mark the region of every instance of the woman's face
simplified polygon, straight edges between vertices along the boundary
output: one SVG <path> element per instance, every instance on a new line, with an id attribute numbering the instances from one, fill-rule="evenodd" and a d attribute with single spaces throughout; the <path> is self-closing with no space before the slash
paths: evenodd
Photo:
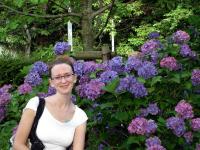
<path id="1" fill-rule="evenodd" d="M 61 94 L 70 94 L 72 90 L 73 86 L 76 81 L 76 76 L 74 74 L 70 65 L 66 64 L 62 63 L 64 64 L 58 64 L 54 66 L 53 67 L 51 70 L 51 77 L 50 82 L 51 86 L 55 88 L 57 92 L 59 92 Z"/>

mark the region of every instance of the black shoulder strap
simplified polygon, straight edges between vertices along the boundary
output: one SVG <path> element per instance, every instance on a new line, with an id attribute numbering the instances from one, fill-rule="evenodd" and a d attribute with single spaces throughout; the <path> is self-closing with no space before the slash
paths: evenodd
<path id="1" fill-rule="evenodd" d="M 34 119 L 31 130 L 29 135 L 30 141 L 31 143 L 37 139 L 38 141 L 38 137 L 36 135 L 36 131 L 38 123 L 39 120 L 43 112 L 45 104 L 45 100 L 41 98 L 39 98 L 39 104 L 37 109 L 35 118 Z"/>

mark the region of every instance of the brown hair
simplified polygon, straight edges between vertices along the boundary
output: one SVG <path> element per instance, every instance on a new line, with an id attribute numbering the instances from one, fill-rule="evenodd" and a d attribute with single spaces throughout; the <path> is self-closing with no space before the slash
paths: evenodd
<path id="1" fill-rule="evenodd" d="M 61 64 L 65 64 L 69 65 L 72 69 L 73 73 L 74 71 L 73 64 L 75 61 L 73 58 L 65 55 L 66 56 L 57 56 L 55 60 L 49 64 L 49 76 L 51 77 L 52 74 L 51 73 L 52 68 L 56 65 Z"/>

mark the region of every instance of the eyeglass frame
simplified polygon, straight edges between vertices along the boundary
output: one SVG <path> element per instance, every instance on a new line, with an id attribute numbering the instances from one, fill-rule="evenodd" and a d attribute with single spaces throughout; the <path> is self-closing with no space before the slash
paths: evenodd
<path id="1" fill-rule="evenodd" d="M 75 75 L 74 73 L 70 73 L 70 74 L 67 73 L 61 76 L 50 77 L 52 78 L 50 79 L 58 82 L 61 82 L 63 78 L 66 80 L 71 79 L 69 78 Z"/>

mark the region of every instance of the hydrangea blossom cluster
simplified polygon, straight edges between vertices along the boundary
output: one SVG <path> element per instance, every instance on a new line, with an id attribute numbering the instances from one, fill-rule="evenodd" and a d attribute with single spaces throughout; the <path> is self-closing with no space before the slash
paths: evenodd
<path id="1" fill-rule="evenodd" d="M 160 36 L 159 32 L 154 31 L 154 32 L 149 33 L 148 36 L 149 39 L 155 39 L 159 37 Z"/>
<path id="2" fill-rule="evenodd" d="M 190 40 L 190 36 L 187 32 L 180 30 L 179 30 L 175 32 L 172 37 L 173 41 L 178 44 L 182 44 L 188 42 Z"/>
<path id="3" fill-rule="evenodd" d="M 163 58 L 160 62 L 160 66 L 164 68 L 167 68 L 172 71 L 172 70 L 176 70 L 180 69 L 180 65 L 178 64 L 176 59 L 173 57 L 167 57 Z"/>
<path id="4" fill-rule="evenodd" d="M 104 83 L 97 80 L 91 80 L 89 83 L 81 85 L 78 85 L 76 88 L 77 94 L 78 92 L 80 96 L 83 97 L 87 97 L 89 99 L 94 100 L 104 93 L 104 91 L 102 89 L 103 85 L 104 87 L 105 85 Z"/>
<path id="5" fill-rule="evenodd" d="M 147 139 L 145 144 L 147 148 L 147 150 L 166 150 L 161 144 L 161 140 L 156 136 L 152 137 L 151 137 Z"/>
<path id="6" fill-rule="evenodd" d="M 160 48 L 160 43 L 156 40 L 152 39 L 144 43 L 141 47 L 141 52 L 144 54 L 151 54 L 151 53 L 159 48 Z"/>
<path id="7" fill-rule="evenodd" d="M 192 85 L 195 86 L 199 86 L 200 84 L 200 69 L 194 69 L 192 72 L 192 78 L 191 76 Z"/>
<path id="8" fill-rule="evenodd" d="M 125 71 L 130 72 L 133 70 L 137 70 L 136 71 L 142 66 L 142 60 L 136 57 L 130 56 L 132 57 L 129 57 L 125 65 Z"/>
<path id="9" fill-rule="evenodd" d="M 157 128 L 157 124 L 152 120 L 148 120 L 142 117 L 136 117 L 136 118 L 132 120 L 128 127 L 128 129 L 129 133 L 134 134 L 134 133 L 140 135 L 150 134 L 155 132 Z"/>
<path id="10" fill-rule="evenodd" d="M 9 85 L 4 85 L 4 86 L 0 88 L 0 122 L 5 118 L 6 112 L 5 106 L 10 102 L 11 98 L 11 94 L 9 93 L 9 89 L 13 86 Z"/>
<path id="11" fill-rule="evenodd" d="M 195 118 L 191 120 L 191 126 L 193 130 L 194 131 L 200 131 L 200 118 Z"/>
<path id="12" fill-rule="evenodd" d="M 38 93 L 38 96 L 41 98 L 43 98 L 56 94 L 56 89 L 53 87 L 49 86 L 48 88 L 48 92 L 46 93 Z"/>
<path id="13" fill-rule="evenodd" d="M 108 70 L 106 71 L 104 71 L 100 76 L 100 81 L 104 83 L 109 83 L 110 82 L 117 77 L 118 77 L 118 73 L 116 71 Z"/>
<path id="14" fill-rule="evenodd" d="M 113 58 L 108 62 L 108 65 L 110 69 L 111 70 L 115 71 L 119 73 L 124 71 L 124 69 L 123 58 L 121 56 L 117 56 Z"/>
<path id="15" fill-rule="evenodd" d="M 175 108 L 175 110 L 180 118 L 187 119 L 193 118 L 194 114 L 193 113 L 192 106 L 184 100 L 181 100 L 177 105 Z"/>
<path id="16" fill-rule="evenodd" d="M 149 114 L 153 115 L 157 115 L 160 111 L 160 110 L 157 105 L 157 103 L 150 103 L 147 108 L 142 108 L 141 107 L 139 116 L 144 117 L 148 116 Z"/>
<path id="17" fill-rule="evenodd" d="M 31 84 L 30 86 L 28 83 L 25 83 L 21 85 L 18 87 L 18 90 L 19 94 L 27 94 L 31 92 L 32 90 Z"/>
<path id="18" fill-rule="evenodd" d="M 68 42 L 57 42 L 54 47 L 54 52 L 56 55 L 60 55 L 65 54 L 63 53 L 70 50 L 70 46 Z"/>
<path id="19" fill-rule="evenodd" d="M 30 72 L 25 78 L 24 83 L 26 83 L 32 86 L 33 87 L 34 87 L 41 84 L 42 83 L 42 79 L 38 73 L 36 72 Z"/>
<path id="20" fill-rule="evenodd" d="M 175 135 L 179 137 L 183 135 L 184 134 L 186 129 L 185 130 L 185 125 L 184 120 L 178 117 L 171 117 L 167 119 L 167 123 L 166 124 L 167 128 L 172 130 Z"/>
<path id="21" fill-rule="evenodd" d="M 200 144 L 196 144 L 196 149 L 194 150 L 200 150 Z"/>
<path id="22" fill-rule="evenodd" d="M 157 76 L 157 70 L 153 63 L 147 61 L 146 60 L 138 70 L 138 76 L 145 78 L 143 79 L 148 79 L 154 77 L 156 74 Z"/>
<path id="23" fill-rule="evenodd" d="M 187 132 L 182 136 L 185 138 L 185 139 L 187 143 L 189 143 L 193 141 L 193 135 L 191 131 Z"/>
<path id="24" fill-rule="evenodd" d="M 87 62 L 83 62 L 83 74 L 85 75 L 91 73 L 95 71 L 97 66 L 96 67 L 96 63 L 93 61 L 89 61 Z"/>
<path id="25" fill-rule="evenodd" d="M 84 73 L 83 69 L 84 65 L 84 61 L 82 60 L 78 60 L 80 61 L 76 61 L 73 65 L 73 68 L 76 75 L 81 76 L 83 76 L 83 71 Z"/>
<path id="26" fill-rule="evenodd" d="M 47 74 L 48 74 L 48 68 L 47 64 L 41 61 L 38 61 L 34 63 L 32 68 L 31 68 L 30 72 L 36 72 L 41 76 Z"/>
<path id="27" fill-rule="evenodd" d="M 147 89 L 145 88 L 144 84 L 137 82 L 136 83 L 131 85 L 128 90 L 129 92 L 133 94 L 135 98 L 140 98 L 148 95 Z"/>
<path id="28" fill-rule="evenodd" d="M 180 48 L 180 52 L 181 56 L 185 57 L 189 57 L 193 54 L 192 53 L 191 49 L 188 44 L 182 44 Z"/>

